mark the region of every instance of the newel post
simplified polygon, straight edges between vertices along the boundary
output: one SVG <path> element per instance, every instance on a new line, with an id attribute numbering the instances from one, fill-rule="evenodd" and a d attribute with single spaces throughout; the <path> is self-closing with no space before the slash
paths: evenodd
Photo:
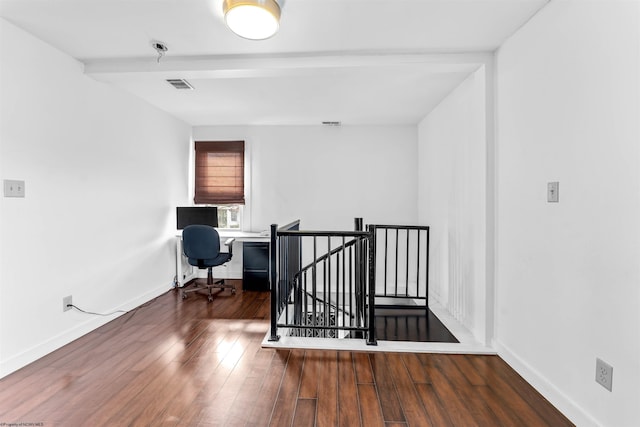
<path id="1" fill-rule="evenodd" d="M 270 230 L 269 272 L 271 296 L 270 299 L 271 312 L 270 319 L 271 331 L 269 341 L 278 341 L 280 337 L 277 333 L 278 303 L 278 283 L 277 260 L 277 225 L 272 223 Z"/>

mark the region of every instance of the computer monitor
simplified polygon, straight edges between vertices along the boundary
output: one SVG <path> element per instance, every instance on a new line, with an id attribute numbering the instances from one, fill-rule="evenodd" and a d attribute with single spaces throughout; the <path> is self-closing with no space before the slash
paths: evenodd
<path id="1" fill-rule="evenodd" d="M 208 225 L 214 227 L 218 227 L 217 207 L 176 207 L 177 229 L 182 229 L 187 226 L 197 224 Z"/>

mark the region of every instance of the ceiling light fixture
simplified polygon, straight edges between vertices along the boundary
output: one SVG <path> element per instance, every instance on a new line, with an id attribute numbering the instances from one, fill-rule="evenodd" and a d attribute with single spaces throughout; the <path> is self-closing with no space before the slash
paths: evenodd
<path id="1" fill-rule="evenodd" d="M 276 0 L 224 0 L 223 7 L 224 18 L 227 25 L 234 33 L 244 38 L 254 40 L 262 40 L 273 36 L 279 30 L 280 8 Z"/>

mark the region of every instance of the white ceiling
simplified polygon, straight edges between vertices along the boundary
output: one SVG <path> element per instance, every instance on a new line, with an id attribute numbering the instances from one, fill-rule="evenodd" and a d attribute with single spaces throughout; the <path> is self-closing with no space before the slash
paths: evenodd
<path id="1" fill-rule="evenodd" d="M 549 1 L 545 0 L 289 0 L 282 3 L 281 30 L 272 39 L 252 42 L 236 36 L 225 27 L 222 17 L 222 0 L 0 0 L 0 16 L 84 63 L 87 75 L 123 88 L 192 125 L 290 124 L 318 124 L 322 121 L 340 121 L 344 124 L 416 124 L 512 34 Z M 166 78 L 186 78 L 195 89 L 191 91 L 178 91 L 165 82 Z M 151 40 L 163 41 L 170 49 L 158 64 Z"/>

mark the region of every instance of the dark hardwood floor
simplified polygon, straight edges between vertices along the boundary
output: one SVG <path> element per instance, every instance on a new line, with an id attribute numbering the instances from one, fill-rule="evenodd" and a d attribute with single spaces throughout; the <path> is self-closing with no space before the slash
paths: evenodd
<path id="1" fill-rule="evenodd" d="M 456 343 L 460 342 L 456 338 L 434 314 L 431 310 L 408 308 L 377 308 L 375 317 L 376 333 L 376 339 L 390 341 L 433 342 Z"/>
<path id="2" fill-rule="evenodd" d="M 56 351 L 0 381 L 0 423 L 41 423 L 46 426 L 453 426 L 570 426 L 570 422 L 497 356 L 489 356 L 333 351 L 278 350 L 261 348 L 261 342 L 268 329 L 269 295 L 263 292 L 239 292 L 235 296 L 226 291 L 216 296 L 213 302 L 193 294 L 183 301 L 177 292 L 171 291 Z"/>

